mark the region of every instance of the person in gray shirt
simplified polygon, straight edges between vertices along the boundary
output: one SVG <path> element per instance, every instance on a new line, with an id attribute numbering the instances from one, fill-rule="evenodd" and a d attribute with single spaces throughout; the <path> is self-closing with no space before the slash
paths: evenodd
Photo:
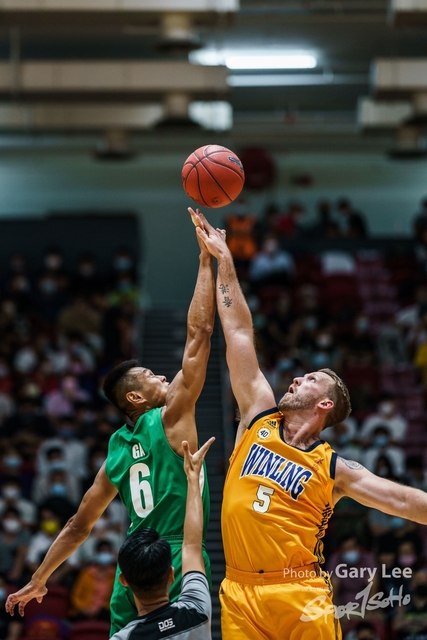
<path id="1" fill-rule="evenodd" d="M 174 570 L 172 566 L 170 545 L 152 527 L 138 530 L 129 536 L 120 549 L 118 557 L 118 564 L 121 572 L 119 578 L 122 585 L 131 587 L 138 612 L 138 617 L 112 636 L 111 640 L 159 640 L 165 638 L 183 640 L 211 640 L 211 617 L 212 609 L 208 582 L 206 577 L 202 551 L 203 511 L 199 481 L 204 458 L 215 438 L 211 438 L 194 454 L 190 454 L 188 442 L 183 441 L 184 459 L 184 469 L 187 476 L 188 484 L 182 553 L 182 583 L 180 597 L 172 604 L 169 599 L 169 589 L 174 580 Z"/>

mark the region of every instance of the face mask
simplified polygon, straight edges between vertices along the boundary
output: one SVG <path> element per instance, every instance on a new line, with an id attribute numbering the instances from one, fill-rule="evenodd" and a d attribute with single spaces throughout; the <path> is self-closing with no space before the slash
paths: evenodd
<path id="1" fill-rule="evenodd" d="M 101 552 L 95 555 L 95 561 L 99 564 L 104 565 L 113 564 L 114 562 L 114 557 L 112 553 L 108 552 Z"/>
<path id="2" fill-rule="evenodd" d="M 46 520 L 41 523 L 40 528 L 41 530 L 49 536 L 51 536 L 55 534 L 59 531 L 59 525 L 57 521 L 53 520 Z"/>
<path id="3" fill-rule="evenodd" d="M 17 487 L 11 486 L 7 487 L 3 487 L 2 494 L 5 499 L 15 499 L 19 498 L 21 494 L 20 490 Z"/>
<path id="4" fill-rule="evenodd" d="M 67 491 L 67 489 L 65 485 L 61 483 L 53 483 L 51 486 L 51 492 L 50 490 L 51 495 L 56 496 L 62 496 L 66 495 Z"/>
<path id="5" fill-rule="evenodd" d="M 49 471 L 64 471 L 66 466 L 64 461 L 62 460 L 57 460 L 47 464 L 48 465 Z"/>
<path id="6" fill-rule="evenodd" d="M 279 371 L 284 372 L 288 371 L 292 369 L 294 365 L 294 363 L 293 359 L 289 358 L 284 358 L 280 360 L 279 359 L 278 366 Z"/>
<path id="7" fill-rule="evenodd" d="M 55 270 L 60 268 L 62 264 L 62 260 L 60 256 L 54 255 L 47 255 L 44 260 L 44 263 L 47 269 Z"/>
<path id="8" fill-rule="evenodd" d="M 321 335 L 317 338 L 316 343 L 318 347 L 323 349 L 328 348 L 331 346 L 333 341 L 332 336 L 325 334 L 326 335 Z"/>
<path id="9" fill-rule="evenodd" d="M 394 409 L 394 404 L 391 402 L 388 401 L 380 403 L 379 408 L 379 412 L 383 415 L 390 415 L 392 414 Z"/>
<path id="10" fill-rule="evenodd" d="M 393 529 L 397 529 L 401 528 L 405 525 L 405 521 L 404 519 L 397 516 L 393 516 L 390 521 L 390 524 Z"/>
<path id="11" fill-rule="evenodd" d="M 361 331 L 364 331 L 368 329 L 369 325 L 369 320 L 366 318 L 360 318 L 357 322 L 357 329 Z"/>
<path id="12" fill-rule="evenodd" d="M 426 598 L 427 596 L 427 585 L 418 585 L 414 590 L 413 594 L 421 598 Z"/>
<path id="13" fill-rule="evenodd" d="M 313 355 L 312 362 L 313 368 L 317 368 L 319 369 L 323 368 L 327 365 L 329 364 L 329 355 L 325 353 L 319 352 L 320 353 L 316 353 Z"/>
<path id="14" fill-rule="evenodd" d="M 57 292 L 57 285 L 55 281 L 46 279 L 41 282 L 40 283 L 40 289 L 44 294 L 49 295 Z"/>
<path id="15" fill-rule="evenodd" d="M 75 430 L 71 427 L 66 426 L 68 427 L 61 427 L 59 431 L 59 435 L 63 438 L 67 440 L 72 438 L 75 434 Z"/>
<path id="16" fill-rule="evenodd" d="M 100 517 L 94 525 L 94 528 L 95 530 L 104 529 L 108 526 L 108 519 L 104 517 Z"/>
<path id="17" fill-rule="evenodd" d="M 360 556 L 360 552 L 356 550 L 352 550 L 350 551 L 344 552 L 342 555 L 342 559 L 347 563 L 351 564 L 356 562 L 359 560 Z"/>
<path id="18" fill-rule="evenodd" d="M 6 598 L 7 594 L 6 589 L 2 588 L 0 588 L 0 601 L 4 601 Z"/>
<path id="19" fill-rule="evenodd" d="M 386 446 L 389 442 L 389 437 L 385 435 L 379 435 L 374 437 L 373 442 L 374 446 L 376 446 L 382 448 Z"/>
<path id="20" fill-rule="evenodd" d="M 2 522 L 4 530 L 9 533 L 15 533 L 19 531 L 21 527 L 20 521 L 14 518 L 7 518 L 2 521 Z"/>
<path id="21" fill-rule="evenodd" d="M 38 361 L 35 353 L 30 349 L 26 349 L 17 354 L 14 364 L 16 369 L 21 373 L 27 373 L 33 370 L 36 366 Z"/>
<path id="22" fill-rule="evenodd" d="M 305 319 L 304 324 L 305 328 L 307 331 L 311 331 L 317 328 L 317 320 L 315 317 L 311 316 L 310 316 Z"/>
<path id="23" fill-rule="evenodd" d="M 10 468 L 17 468 L 21 465 L 21 461 L 20 457 L 13 455 L 9 455 L 4 458 L 4 464 Z"/>
<path id="24" fill-rule="evenodd" d="M 116 270 L 121 271 L 127 271 L 131 269 L 132 267 L 132 260 L 128 257 L 117 257 L 114 261 L 114 266 Z"/>
<path id="25" fill-rule="evenodd" d="M 408 554 L 406 555 L 401 555 L 398 557 L 398 561 L 400 565 L 405 567 L 407 566 L 409 567 L 415 564 L 417 557 L 413 554 Z"/>

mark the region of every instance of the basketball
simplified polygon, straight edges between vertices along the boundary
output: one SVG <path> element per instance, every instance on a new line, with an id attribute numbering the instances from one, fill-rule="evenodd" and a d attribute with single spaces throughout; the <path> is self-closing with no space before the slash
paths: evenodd
<path id="1" fill-rule="evenodd" d="M 244 171 L 242 163 L 234 152 L 222 146 L 216 145 L 206 145 L 195 150 L 185 161 L 182 170 L 182 184 L 187 195 L 199 205 L 211 208 L 219 208 L 227 205 L 237 198 L 241 192 L 244 184 Z"/>

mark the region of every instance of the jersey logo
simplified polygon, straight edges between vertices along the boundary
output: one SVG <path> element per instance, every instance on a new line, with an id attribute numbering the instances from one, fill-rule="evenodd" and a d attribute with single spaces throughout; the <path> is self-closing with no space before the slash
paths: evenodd
<path id="1" fill-rule="evenodd" d="M 267 424 L 272 427 L 275 428 L 277 427 L 277 421 L 275 420 L 266 420 Z"/>
<path id="2" fill-rule="evenodd" d="M 247 476 L 255 476 L 267 478 L 282 487 L 294 500 L 298 499 L 305 489 L 305 484 L 313 477 L 313 472 L 281 456 L 258 444 L 253 444 L 250 449 L 244 463 L 240 474 L 240 478 Z"/>
<path id="3" fill-rule="evenodd" d="M 138 459 L 145 456 L 146 455 L 144 450 L 140 444 L 134 444 L 132 448 L 132 455 L 134 459 Z"/>
<path id="4" fill-rule="evenodd" d="M 266 439 L 271 435 L 271 430 L 265 427 L 263 427 L 259 429 L 257 433 L 258 438 L 265 440 Z"/>
<path id="5" fill-rule="evenodd" d="M 158 623 L 159 628 L 160 632 L 162 632 L 166 631 L 175 627 L 174 623 L 172 618 L 170 618 Z"/>

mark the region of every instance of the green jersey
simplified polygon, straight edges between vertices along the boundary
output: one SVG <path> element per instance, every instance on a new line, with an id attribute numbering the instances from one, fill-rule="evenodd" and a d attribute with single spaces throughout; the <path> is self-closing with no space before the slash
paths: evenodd
<path id="1" fill-rule="evenodd" d="M 131 520 L 129 534 L 142 527 L 152 527 L 162 536 L 167 539 L 179 537 L 182 541 L 187 491 L 187 480 L 183 465 L 183 459 L 171 447 L 166 437 L 161 417 L 162 408 L 156 408 L 140 416 L 133 428 L 125 425 L 111 436 L 106 464 L 106 473 L 109 480 L 118 490 L 121 500 L 126 507 Z M 201 489 L 204 512 L 204 535 L 209 521 L 209 494 L 205 466 L 201 474 Z"/>

